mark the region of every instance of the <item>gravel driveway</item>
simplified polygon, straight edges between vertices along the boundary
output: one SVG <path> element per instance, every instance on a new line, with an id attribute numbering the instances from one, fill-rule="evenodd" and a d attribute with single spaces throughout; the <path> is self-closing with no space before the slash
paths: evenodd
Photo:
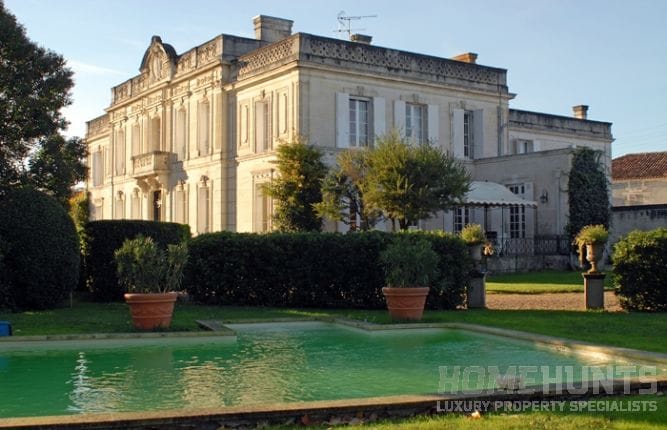
<path id="1" fill-rule="evenodd" d="M 564 293 L 542 294 L 486 294 L 486 304 L 488 309 L 527 309 L 550 310 L 585 310 L 584 293 Z M 606 291 L 604 301 L 606 311 L 622 311 L 617 298 L 613 292 Z"/>

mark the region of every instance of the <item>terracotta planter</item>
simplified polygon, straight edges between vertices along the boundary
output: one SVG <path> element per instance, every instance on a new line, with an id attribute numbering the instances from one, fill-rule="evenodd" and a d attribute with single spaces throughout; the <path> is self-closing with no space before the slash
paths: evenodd
<path id="1" fill-rule="evenodd" d="M 149 330 L 157 328 L 168 328 L 171 323 L 174 307 L 178 295 L 175 291 L 174 292 L 158 293 L 142 294 L 130 293 L 124 295 L 126 303 L 129 305 L 134 327 L 141 330 Z"/>
<path id="2" fill-rule="evenodd" d="M 389 312 L 392 318 L 403 320 L 413 320 L 417 321 L 422 319 L 425 302 L 429 291 L 429 287 L 408 288 L 402 288 L 384 287 L 382 291 L 386 299 Z"/>
<path id="3" fill-rule="evenodd" d="M 586 260 L 590 263 L 591 267 L 588 273 L 600 273 L 598 267 L 604 254 L 604 244 L 586 244 Z"/>

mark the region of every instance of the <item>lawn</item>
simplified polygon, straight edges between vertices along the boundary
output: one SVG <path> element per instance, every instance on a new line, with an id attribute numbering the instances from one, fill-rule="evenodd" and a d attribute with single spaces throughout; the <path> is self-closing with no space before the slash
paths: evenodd
<path id="1" fill-rule="evenodd" d="M 509 294 L 507 293 L 524 294 L 557 293 L 578 292 L 583 292 L 583 280 L 581 272 L 563 271 L 542 271 L 540 272 L 514 273 L 491 275 L 487 278 L 486 288 L 488 293 Z M 605 279 L 605 289 L 609 290 L 613 290 L 611 273 L 608 273 Z"/>
<path id="2" fill-rule="evenodd" d="M 615 346 L 667 353 L 667 341 L 664 335 L 667 331 L 667 313 L 613 313 L 594 311 L 489 310 L 429 311 L 425 312 L 424 322 L 461 322 L 506 328 Z M 133 331 L 128 310 L 124 303 L 107 304 L 84 302 L 75 302 L 74 307 L 45 311 L 10 314 L 0 312 L 0 320 L 11 321 L 15 335 L 33 335 L 127 332 Z M 203 306 L 187 303 L 178 303 L 171 329 L 178 331 L 190 331 L 199 330 L 194 320 L 221 320 L 299 318 L 334 316 L 342 316 L 379 323 L 390 322 L 387 311 L 293 309 Z"/>
<path id="3" fill-rule="evenodd" d="M 422 416 L 396 421 L 383 421 L 356 426 L 355 428 L 379 430 L 430 430 L 453 429 L 522 429 L 526 428 L 535 429 L 556 429 L 569 430 L 591 428 L 607 429 L 644 430 L 664 429 L 667 422 L 667 396 L 661 395 L 647 395 L 628 397 L 613 397 L 590 399 L 594 401 L 615 402 L 626 405 L 630 402 L 651 402 L 655 407 L 656 411 L 636 412 L 622 412 L 618 411 L 602 412 L 573 412 L 569 411 L 571 403 L 565 403 L 563 412 L 529 412 L 517 413 L 507 412 L 484 414 L 479 418 L 475 419 L 467 415 L 451 414 L 442 414 L 430 416 Z M 302 429 L 302 426 L 277 426 L 269 428 L 275 430 Z M 310 428 L 331 428 L 330 425 L 323 424 Z M 578 403 L 576 408 L 582 408 Z"/>

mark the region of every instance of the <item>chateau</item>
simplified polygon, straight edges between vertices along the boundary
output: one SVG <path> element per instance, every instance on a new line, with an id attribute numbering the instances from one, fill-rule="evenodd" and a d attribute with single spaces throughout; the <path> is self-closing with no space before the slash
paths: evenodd
<path id="1" fill-rule="evenodd" d="M 155 35 L 140 62 L 140 74 L 112 88 L 112 101 L 105 114 L 86 123 L 90 172 L 87 187 L 91 197 L 91 219 L 144 219 L 188 223 L 195 234 L 222 230 L 256 232 L 271 230 L 272 201 L 262 194 L 261 185 L 275 177 L 274 148 L 300 134 L 322 149 L 331 164 L 340 150 L 372 145 L 375 137 L 395 128 L 407 138 L 439 146 L 464 162 L 474 181 L 501 184 L 524 200 L 502 209 L 494 200 L 477 201 L 477 207 L 463 207 L 420 222 L 419 228 L 457 230 L 469 222 L 482 223 L 500 239 L 562 234 L 568 216 L 567 177 L 573 147 L 586 146 L 602 151 L 608 171 L 611 163 L 611 123 L 587 120 L 587 106 L 575 106 L 573 118 L 511 109 L 508 104 L 514 96 L 507 87 L 507 70 L 477 64 L 477 54 L 467 53 L 448 59 L 374 46 L 369 36 L 355 35 L 348 41 L 301 33 L 292 34 L 292 21 L 266 16 L 254 17 L 255 39 L 222 34 L 181 54 Z M 344 230 L 344 225 L 327 224 L 330 230 Z"/>

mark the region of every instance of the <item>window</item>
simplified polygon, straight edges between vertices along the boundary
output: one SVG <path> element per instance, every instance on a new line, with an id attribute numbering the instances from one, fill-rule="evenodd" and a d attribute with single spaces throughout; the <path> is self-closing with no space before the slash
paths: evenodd
<path id="1" fill-rule="evenodd" d="M 210 232 L 210 189 L 206 181 L 202 180 L 198 189 L 197 198 L 197 232 L 200 234 Z"/>
<path id="2" fill-rule="evenodd" d="M 131 135 L 132 155 L 135 156 L 141 154 L 141 129 L 139 123 L 132 124 Z"/>
<path id="3" fill-rule="evenodd" d="M 355 99 L 349 99 L 349 109 L 350 121 L 349 125 L 350 129 L 349 138 L 349 147 L 361 147 L 368 146 L 369 140 L 369 103 L 367 100 Z"/>
<path id="4" fill-rule="evenodd" d="M 184 161 L 186 157 L 186 141 L 187 117 L 185 108 L 181 108 L 176 111 L 175 124 L 174 151 L 177 155 L 177 159 L 180 161 Z"/>
<path id="5" fill-rule="evenodd" d="M 464 157 L 469 158 L 473 158 L 472 148 L 471 117 L 471 113 L 466 111 L 463 115 L 463 153 Z"/>
<path id="6" fill-rule="evenodd" d="M 427 141 L 427 131 L 426 122 L 427 114 L 425 105 L 410 103 L 406 103 L 405 130 L 406 138 L 410 139 L 415 142 L 421 143 Z"/>
<path id="7" fill-rule="evenodd" d="M 161 147 L 161 122 L 160 117 L 156 117 L 151 119 L 150 124 L 151 124 L 150 133 L 150 142 L 151 146 L 146 152 L 159 151 Z"/>
<path id="8" fill-rule="evenodd" d="M 529 153 L 534 151 L 534 145 L 533 140 L 521 139 L 516 139 L 513 143 L 513 154 L 520 154 Z"/>
<path id="9" fill-rule="evenodd" d="M 139 189 L 135 189 L 132 194 L 131 201 L 131 219 L 142 219 L 141 198 L 141 194 Z"/>
<path id="10" fill-rule="evenodd" d="M 481 158 L 484 156 L 484 110 L 474 110 L 452 109 L 452 148 L 454 156 L 458 158 L 470 159 Z"/>
<path id="11" fill-rule="evenodd" d="M 102 185 L 103 181 L 103 153 L 101 149 L 92 154 L 92 174 L 93 186 L 97 186 Z"/>
<path id="12" fill-rule="evenodd" d="M 162 221 L 162 206 L 163 208 L 162 199 L 162 194 L 161 190 L 157 190 L 152 192 L 152 208 L 153 216 L 152 221 Z"/>
<path id="13" fill-rule="evenodd" d="M 255 103 L 255 151 L 259 153 L 268 151 L 272 149 L 271 123 L 270 122 L 270 105 L 268 101 L 263 100 Z"/>
<path id="14" fill-rule="evenodd" d="M 121 175 L 125 173 L 125 160 L 126 156 L 125 149 L 125 134 L 123 130 L 118 130 L 116 134 L 115 159 L 115 175 Z"/>
<path id="15" fill-rule="evenodd" d="M 208 155 L 210 146 L 210 107 L 207 101 L 199 102 L 197 115 L 198 133 L 198 152 L 199 156 Z"/>
<path id="16" fill-rule="evenodd" d="M 249 127 L 249 107 L 247 104 L 240 107 L 240 121 L 239 146 L 244 146 L 248 145 Z"/>
<path id="17" fill-rule="evenodd" d="M 454 209 L 454 232 L 460 232 L 466 225 L 470 224 L 470 209 L 467 207 L 460 207 Z"/>
<path id="18" fill-rule="evenodd" d="M 179 184 L 174 190 L 173 199 L 173 221 L 178 223 L 185 224 L 187 223 L 187 200 L 186 191 L 184 185 Z"/>
<path id="19" fill-rule="evenodd" d="M 510 238 L 525 238 L 526 234 L 526 214 L 524 206 L 510 206 Z M 525 184 L 514 184 L 507 186 L 511 192 L 520 196 L 523 196 L 525 192 Z"/>
<path id="20" fill-rule="evenodd" d="M 263 184 L 256 184 L 255 189 L 254 221 L 254 232 L 267 232 L 271 230 L 272 226 L 272 217 L 273 213 L 272 206 L 272 199 L 263 192 Z"/>
<path id="21" fill-rule="evenodd" d="M 114 212 L 114 219 L 119 220 L 124 219 L 124 208 L 125 204 L 124 195 L 122 191 L 118 191 L 116 199 L 115 201 Z"/>

